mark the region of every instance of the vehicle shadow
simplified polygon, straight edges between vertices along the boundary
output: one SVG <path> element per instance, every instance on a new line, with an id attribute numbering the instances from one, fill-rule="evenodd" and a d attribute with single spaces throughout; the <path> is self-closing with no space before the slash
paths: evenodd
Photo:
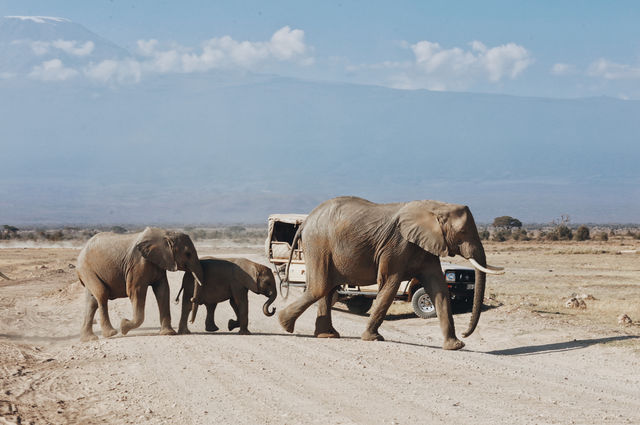
<path id="1" fill-rule="evenodd" d="M 575 340 L 564 342 L 547 344 L 532 346 L 526 346 L 502 350 L 498 350 L 486 352 L 488 354 L 499 356 L 522 356 L 554 353 L 568 351 L 585 348 L 594 345 L 640 338 L 640 336 L 630 335 L 625 335 L 623 336 L 619 336 L 602 338 Z"/>

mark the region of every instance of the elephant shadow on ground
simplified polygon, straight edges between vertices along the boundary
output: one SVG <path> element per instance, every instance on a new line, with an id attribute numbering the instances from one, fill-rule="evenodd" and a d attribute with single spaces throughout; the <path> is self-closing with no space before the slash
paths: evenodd
<path id="1" fill-rule="evenodd" d="M 632 335 L 624 335 L 622 336 L 618 336 L 601 338 L 574 340 L 565 342 L 519 347 L 502 350 L 497 350 L 486 352 L 486 354 L 490 354 L 498 356 L 523 356 L 554 353 L 586 348 L 593 345 L 624 341 L 634 339 L 639 339 L 640 336 Z"/>

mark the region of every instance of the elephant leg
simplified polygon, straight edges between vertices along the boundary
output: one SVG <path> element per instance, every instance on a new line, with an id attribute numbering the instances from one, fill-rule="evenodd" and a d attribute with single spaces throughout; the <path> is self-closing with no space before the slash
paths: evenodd
<path id="1" fill-rule="evenodd" d="M 207 312 L 205 322 L 205 330 L 208 332 L 215 332 L 219 330 L 219 327 L 215 323 L 215 310 L 217 306 L 217 303 L 213 303 L 209 304 L 206 304 L 206 308 Z"/>
<path id="2" fill-rule="evenodd" d="M 278 318 L 281 325 L 287 332 L 292 333 L 294 330 L 295 322 L 300 315 L 310 306 L 321 298 L 322 298 L 322 295 L 318 295 L 309 290 L 306 290 L 301 297 L 285 308 L 278 313 Z"/>
<path id="3" fill-rule="evenodd" d="M 229 301 L 231 306 L 233 309 L 236 316 L 236 319 L 229 319 L 228 324 L 228 330 L 231 331 L 240 326 L 239 321 L 239 309 L 237 304 L 233 297 L 231 297 Z"/>
<path id="4" fill-rule="evenodd" d="M 239 334 L 244 335 L 248 335 L 251 333 L 248 329 L 248 294 L 246 290 L 242 291 L 242 290 L 237 293 L 233 295 L 232 299 L 237 307 L 234 307 L 238 320 L 236 324 L 240 327 Z M 230 319 L 229 324 L 230 331 L 232 326 L 232 322 Z M 233 308 L 233 302 L 232 305 Z"/>
<path id="5" fill-rule="evenodd" d="M 331 312 L 334 301 L 333 299 L 338 287 L 332 289 L 329 293 L 318 301 L 318 309 L 314 335 L 319 338 L 340 338 L 339 334 L 332 325 L 332 321 Z"/>
<path id="6" fill-rule="evenodd" d="M 110 337 L 118 333 L 117 331 L 112 325 L 109 318 L 108 309 L 108 299 L 109 293 L 106 285 L 95 273 L 82 271 L 81 279 L 88 291 L 92 294 L 98 305 L 98 311 L 100 318 L 100 324 L 103 337 Z M 92 317 L 91 323 L 92 325 L 93 319 Z M 90 335 L 87 336 L 91 339 Z"/>
<path id="7" fill-rule="evenodd" d="M 306 265 L 307 273 L 307 285 L 301 297 L 280 311 L 278 318 L 281 325 L 287 332 L 292 333 L 297 319 L 309 306 L 329 294 L 333 287 L 329 287 L 329 259 L 326 254 L 309 251 L 307 257 Z M 331 306 L 330 300 L 327 306 Z M 330 325 L 330 316 L 328 322 Z"/>
<path id="8" fill-rule="evenodd" d="M 144 322 L 144 313 L 146 298 L 146 294 L 148 287 L 146 284 L 139 287 L 132 286 L 132 290 L 130 294 L 130 298 L 133 310 L 133 320 L 131 321 L 127 319 L 122 319 L 121 324 L 121 331 L 124 336 L 132 329 L 138 328 Z"/>
<path id="9" fill-rule="evenodd" d="M 85 307 L 85 315 L 83 325 L 81 331 L 81 341 L 86 341 L 95 340 L 99 338 L 93 332 L 93 322 L 95 314 L 98 308 L 98 303 L 95 297 L 91 293 L 88 288 L 85 288 L 85 298 L 86 302 Z"/>
<path id="10" fill-rule="evenodd" d="M 451 305 L 448 288 L 446 282 L 438 264 L 438 271 L 435 271 L 420 281 L 428 283 L 425 288 L 435 306 L 441 329 L 444 339 L 443 349 L 448 350 L 454 350 L 461 349 L 465 344 L 456 337 Z"/>
<path id="11" fill-rule="evenodd" d="M 397 293 L 400 283 L 400 278 L 396 276 L 391 276 L 393 277 L 386 278 L 379 291 L 365 331 L 361 336 L 362 340 L 372 341 L 376 340 L 380 341 L 384 341 L 384 338 L 378 332 L 378 330 L 383 321 L 385 316 Z"/>
<path id="12" fill-rule="evenodd" d="M 170 290 L 168 281 L 166 275 L 163 279 L 152 286 L 155 295 L 159 310 L 161 328 L 160 333 L 162 335 L 175 335 L 176 333 L 171 325 L 170 304 Z"/>
<path id="13" fill-rule="evenodd" d="M 178 334 L 190 334 L 187 323 L 189 314 L 192 308 L 192 304 L 190 300 L 193 294 L 193 285 L 183 284 L 183 290 L 181 306 L 181 314 L 179 323 Z"/>

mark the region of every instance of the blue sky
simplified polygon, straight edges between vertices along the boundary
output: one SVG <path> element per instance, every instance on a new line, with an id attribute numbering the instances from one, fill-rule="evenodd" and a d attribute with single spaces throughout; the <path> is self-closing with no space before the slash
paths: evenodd
<path id="1" fill-rule="evenodd" d="M 427 88 L 432 90 L 485 92 L 527 96 L 560 97 L 610 96 L 640 100 L 640 3 L 632 1 L 601 2 L 591 1 L 539 1 L 535 2 L 489 1 L 388 2 L 374 1 L 328 2 L 294 1 L 91 1 L 0 1 L 0 15 L 36 15 L 65 17 L 131 51 L 141 50 L 138 41 L 155 40 L 154 53 L 197 51 L 209 40 L 227 37 L 237 45 L 245 41 L 252 43 L 251 47 L 264 47 L 278 31 L 287 28 L 281 35 L 288 37 L 285 41 L 297 43 L 292 50 L 270 55 L 247 63 L 226 64 L 255 72 L 266 72 L 314 80 L 325 80 L 378 85 L 407 89 Z"/>

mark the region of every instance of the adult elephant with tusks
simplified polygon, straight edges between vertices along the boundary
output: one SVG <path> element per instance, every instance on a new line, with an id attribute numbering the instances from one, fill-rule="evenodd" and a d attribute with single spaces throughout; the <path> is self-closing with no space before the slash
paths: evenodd
<path id="1" fill-rule="evenodd" d="M 99 233 L 90 239 L 80 253 L 76 269 L 81 282 L 86 289 L 86 310 L 81 335 L 83 341 L 97 339 L 92 329 L 94 314 L 99 310 L 102 335 L 109 338 L 118 332 L 111 324 L 108 313 L 107 302 L 111 299 L 129 297 L 133 308 L 133 320 L 121 319 L 121 331 L 124 336 L 132 329 L 139 327 L 143 322 L 147 290 L 150 285 L 155 293 L 160 315 L 161 334 L 176 334 L 171 326 L 169 286 L 166 271 L 181 270 L 194 275 L 197 282 L 202 282 L 203 273 L 197 253 L 192 241 L 187 234 L 148 227 L 143 232 L 131 234 Z"/>
<path id="2" fill-rule="evenodd" d="M 448 289 L 440 264 L 439 257 L 460 255 L 469 260 L 477 270 L 477 275 L 473 306 L 469 327 L 462 335 L 467 338 L 475 329 L 479 320 L 485 290 L 486 274 L 501 274 L 502 268 L 487 265 L 485 253 L 472 214 L 467 206 L 428 200 L 414 201 L 405 203 L 377 204 L 358 197 L 339 197 L 324 202 L 313 210 L 296 233 L 292 247 L 300 238 L 305 256 L 307 289 L 302 296 L 279 313 L 279 321 L 286 331 L 293 332 L 296 320 L 312 303 L 319 301 L 314 334 L 318 337 L 340 337 L 332 325 L 331 308 L 333 295 L 339 285 L 348 283 L 363 286 L 378 284 L 379 292 L 366 329 L 362 335 L 362 340 L 384 340 L 378 330 L 401 282 L 413 278 L 418 279 L 434 302 L 444 338 L 443 349 L 456 350 L 465 346 L 456 336 Z"/>

